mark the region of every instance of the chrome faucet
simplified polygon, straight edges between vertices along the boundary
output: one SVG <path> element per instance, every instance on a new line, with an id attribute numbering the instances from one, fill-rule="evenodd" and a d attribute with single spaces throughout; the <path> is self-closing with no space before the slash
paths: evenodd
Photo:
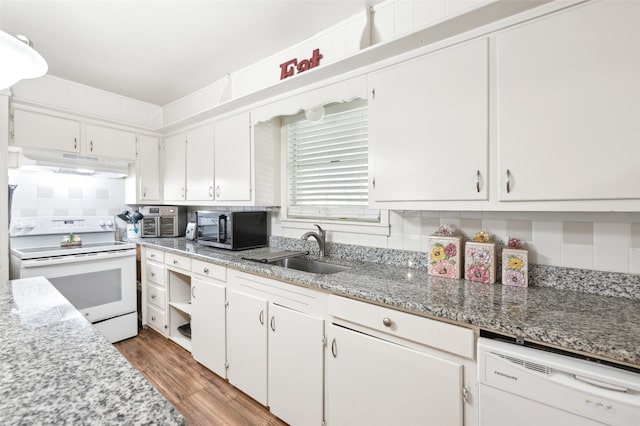
<path id="1" fill-rule="evenodd" d="M 306 240 L 310 237 L 312 237 L 317 241 L 319 248 L 319 256 L 324 258 L 325 254 L 326 231 L 322 229 L 319 225 L 315 224 L 318 229 L 318 233 L 311 231 L 307 232 L 301 236 L 301 240 Z"/>

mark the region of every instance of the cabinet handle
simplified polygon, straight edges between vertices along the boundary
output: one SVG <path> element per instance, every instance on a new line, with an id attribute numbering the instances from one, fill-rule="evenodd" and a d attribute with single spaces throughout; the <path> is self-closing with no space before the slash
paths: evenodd
<path id="1" fill-rule="evenodd" d="M 155 277 L 156 273 L 155 275 L 155 272 L 151 272 L 150 275 L 153 277 Z"/>
<path id="2" fill-rule="evenodd" d="M 275 331 L 275 318 L 273 315 L 270 321 L 270 324 L 272 331 L 276 332 Z"/>
<path id="3" fill-rule="evenodd" d="M 90 152 L 93 152 L 93 141 L 90 141 Z"/>
<path id="4" fill-rule="evenodd" d="M 511 187 L 511 174 L 509 169 L 507 169 L 506 172 L 506 189 L 507 193 L 510 193 Z"/>
<path id="5" fill-rule="evenodd" d="M 192 298 L 195 298 L 195 286 L 192 286 L 191 290 L 191 294 Z"/>
<path id="6" fill-rule="evenodd" d="M 155 254 L 150 254 L 150 258 L 153 259 L 157 258 L 156 257 Z"/>
<path id="7" fill-rule="evenodd" d="M 221 190 L 220 186 L 216 186 L 216 197 L 220 197 L 221 191 Z"/>
<path id="8" fill-rule="evenodd" d="M 156 317 L 154 316 L 152 316 L 151 319 L 152 322 L 155 322 L 156 321 Z"/>
<path id="9" fill-rule="evenodd" d="M 174 265 L 178 265 L 179 262 L 177 262 L 179 261 L 174 259 L 173 262 Z"/>
<path id="10" fill-rule="evenodd" d="M 208 268 L 204 268 L 203 272 L 205 272 L 203 273 L 207 275 L 209 274 L 209 270 Z"/>
<path id="11" fill-rule="evenodd" d="M 143 198 L 146 198 L 146 188 L 147 187 L 143 188 L 143 196 L 142 194 Z"/>
<path id="12" fill-rule="evenodd" d="M 376 177 L 372 178 L 372 186 L 374 190 L 375 188 L 375 178 Z"/>
<path id="13" fill-rule="evenodd" d="M 156 294 L 152 294 L 151 297 L 151 299 L 156 299 Z"/>
<path id="14" fill-rule="evenodd" d="M 477 169 L 475 181 L 477 194 L 478 193 L 480 192 L 480 171 L 478 170 Z"/>
<path id="15" fill-rule="evenodd" d="M 77 138 L 74 138 L 74 150 L 77 149 Z"/>
<path id="16" fill-rule="evenodd" d="M 332 338 L 331 349 L 332 357 L 337 358 L 337 345 L 335 337 L 333 340 Z"/>
<path id="17" fill-rule="evenodd" d="M 180 194 L 183 199 L 185 196 L 186 191 L 184 187 L 182 187 L 180 191 Z"/>
<path id="18" fill-rule="evenodd" d="M 213 187 L 211 184 L 209 187 L 209 196 L 212 197 L 213 197 Z"/>
<path id="19" fill-rule="evenodd" d="M 259 315 L 259 321 L 261 325 L 264 325 L 264 310 L 262 310 Z"/>
<path id="20" fill-rule="evenodd" d="M 372 98 L 375 99 L 375 94 L 376 92 L 374 87 L 372 90 Z"/>
<path id="21" fill-rule="evenodd" d="M 385 327 L 391 327 L 393 323 L 391 319 L 386 317 L 384 317 L 382 322 Z"/>

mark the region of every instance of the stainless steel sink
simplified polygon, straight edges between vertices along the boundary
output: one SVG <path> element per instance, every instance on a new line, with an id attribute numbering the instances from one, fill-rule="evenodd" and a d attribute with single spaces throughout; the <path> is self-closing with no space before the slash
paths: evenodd
<path id="1" fill-rule="evenodd" d="M 289 257 L 266 262 L 269 264 L 279 266 L 287 269 L 291 269 L 318 274 L 331 274 L 347 270 L 348 268 L 332 264 L 312 260 L 298 257 Z"/>

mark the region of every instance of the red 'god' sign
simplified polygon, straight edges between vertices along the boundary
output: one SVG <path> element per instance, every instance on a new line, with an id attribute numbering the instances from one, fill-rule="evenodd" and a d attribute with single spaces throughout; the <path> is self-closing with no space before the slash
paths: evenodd
<path id="1" fill-rule="evenodd" d="M 320 53 L 319 49 L 315 49 L 312 54 L 311 58 L 298 61 L 297 59 L 293 59 L 280 64 L 281 72 L 281 80 L 294 75 L 294 74 L 302 72 L 315 67 L 319 65 L 320 59 L 324 57 Z"/>

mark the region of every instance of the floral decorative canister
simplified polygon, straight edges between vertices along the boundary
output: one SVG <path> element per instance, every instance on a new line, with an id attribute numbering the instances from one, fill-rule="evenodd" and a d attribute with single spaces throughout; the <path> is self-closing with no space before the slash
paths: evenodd
<path id="1" fill-rule="evenodd" d="M 450 225 L 442 225 L 437 232 L 428 237 L 429 263 L 428 271 L 429 275 L 445 278 L 458 279 L 461 277 L 461 253 L 462 241 L 461 237 L 455 235 Z"/>
<path id="2" fill-rule="evenodd" d="M 495 243 L 491 242 L 488 233 L 481 231 L 475 234 L 474 241 L 468 241 L 465 245 L 465 280 L 488 284 L 493 284 L 496 280 L 496 250 Z"/>
<path id="3" fill-rule="evenodd" d="M 520 240 L 514 238 L 510 238 L 507 247 L 502 250 L 502 283 L 505 285 L 524 287 L 528 286 L 528 252 L 526 249 L 522 249 Z"/>

